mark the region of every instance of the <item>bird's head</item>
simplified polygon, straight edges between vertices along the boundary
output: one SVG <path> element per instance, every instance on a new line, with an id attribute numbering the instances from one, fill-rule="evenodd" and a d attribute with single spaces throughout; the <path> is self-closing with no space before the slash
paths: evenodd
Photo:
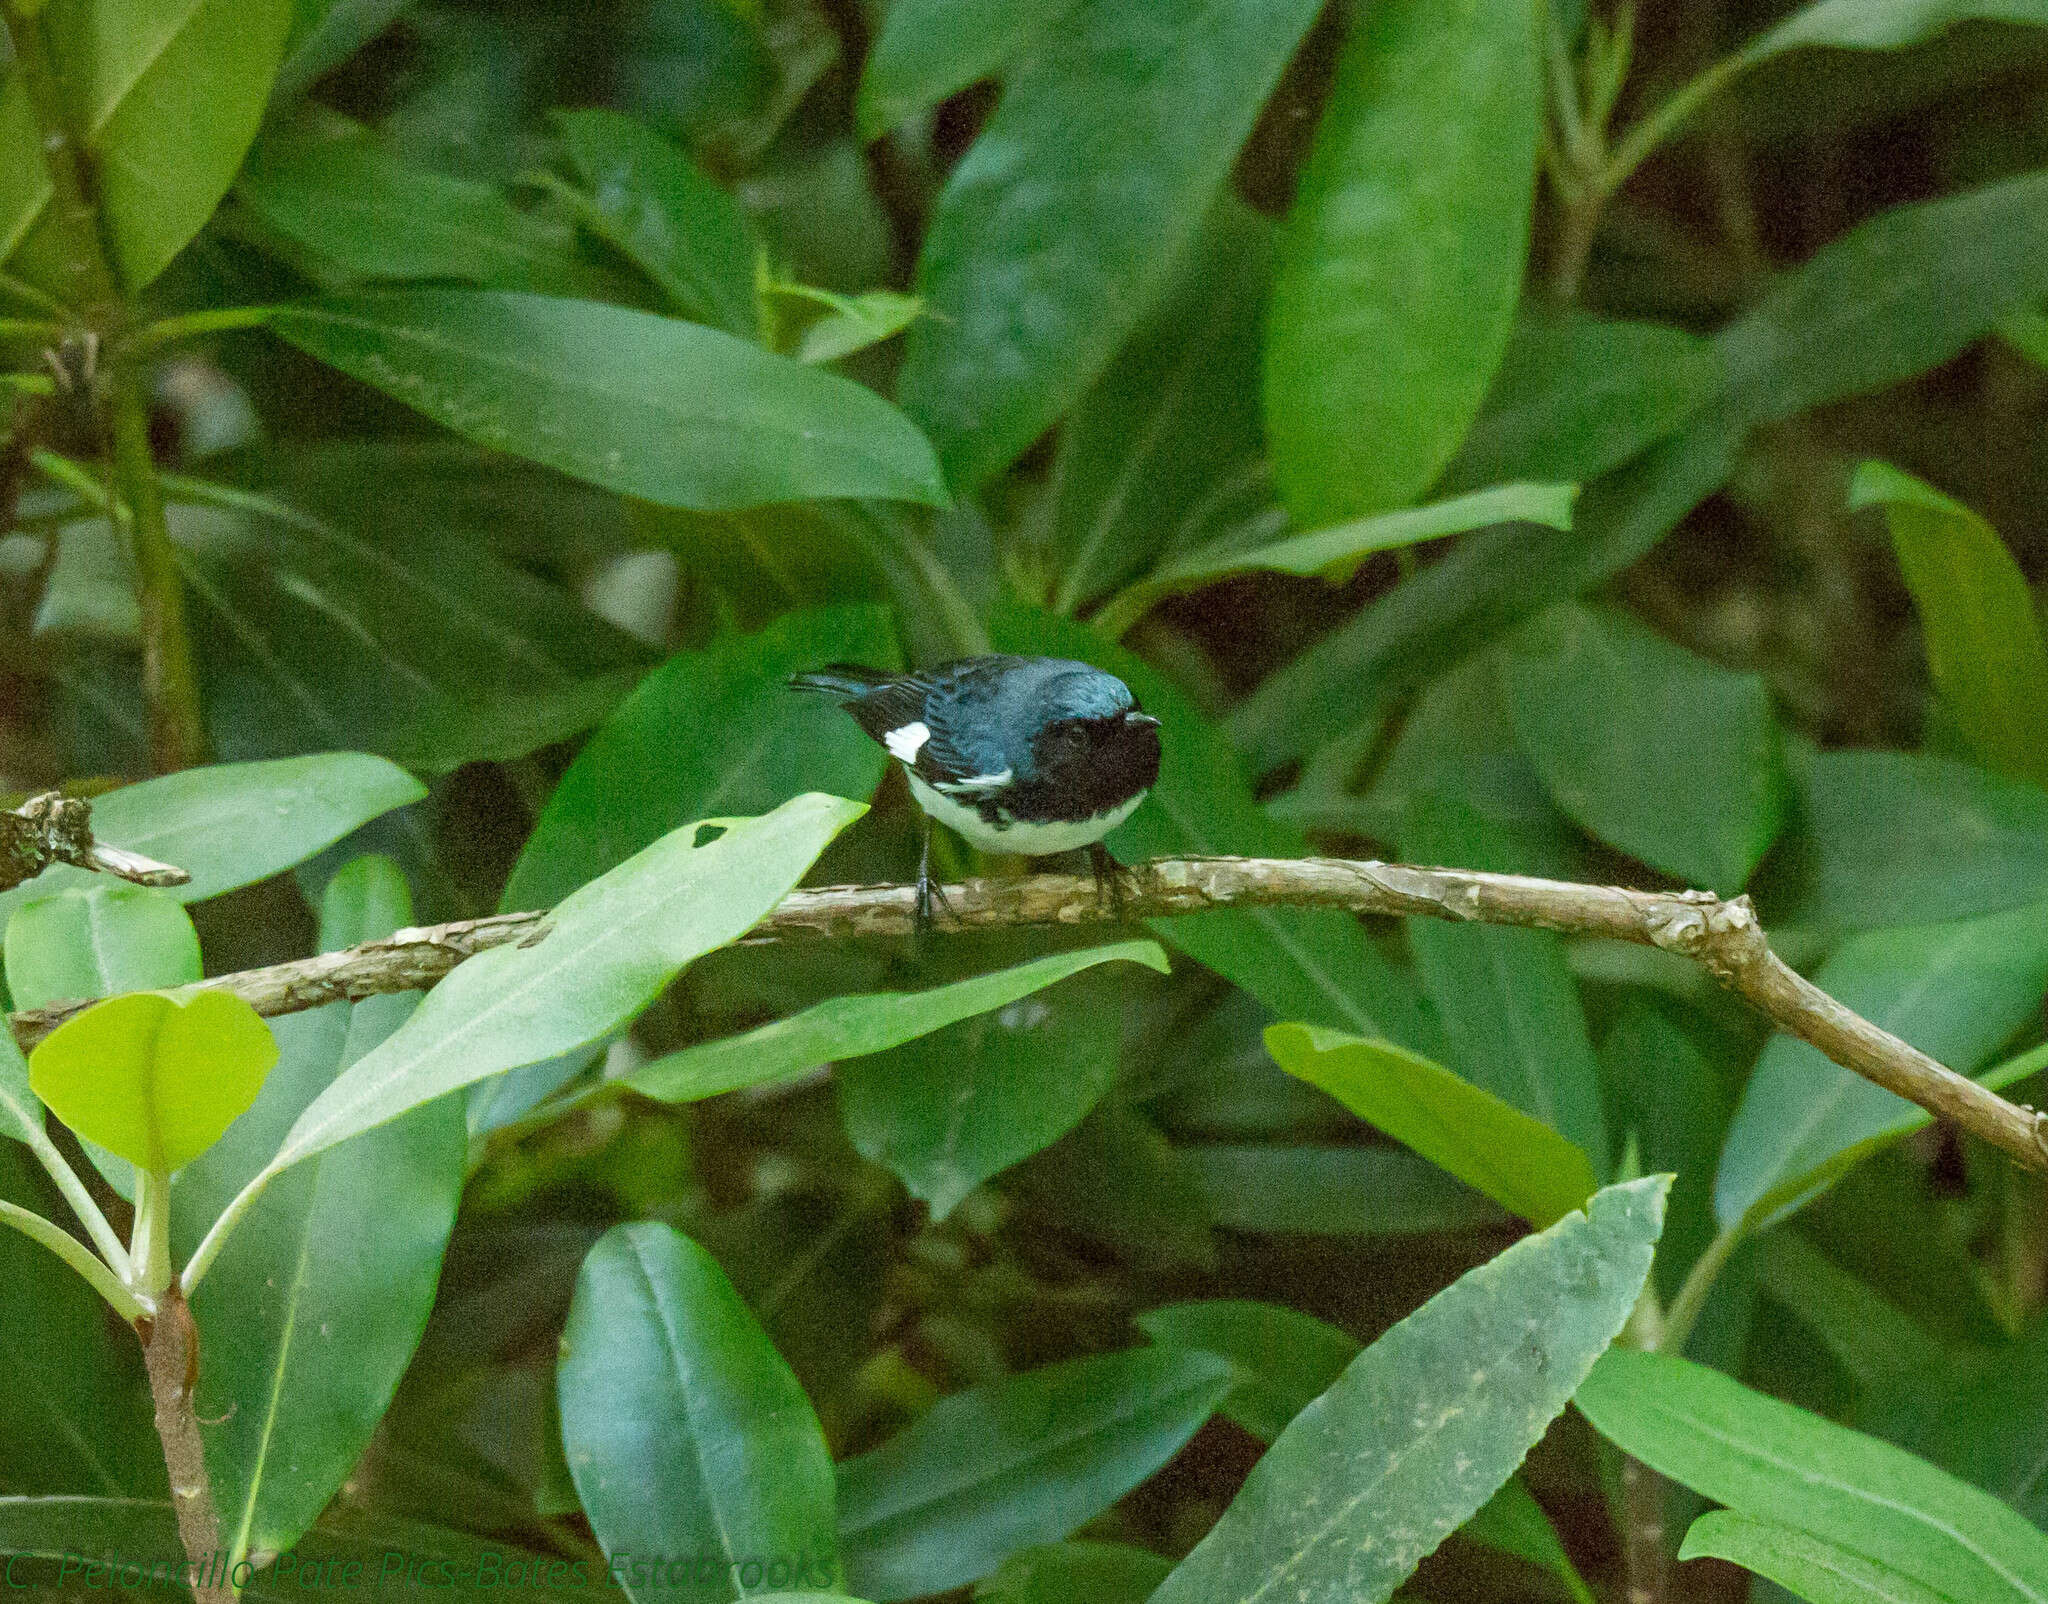
<path id="1" fill-rule="evenodd" d="M 1048 687 L 1032 749 L 1032 765 L 1039 775 L 1079 790 L 1120 799 L 1155 783 L 1162 758 L 1158 719 L 1142 710 L 1123 681 L 1091 668 Z"/>

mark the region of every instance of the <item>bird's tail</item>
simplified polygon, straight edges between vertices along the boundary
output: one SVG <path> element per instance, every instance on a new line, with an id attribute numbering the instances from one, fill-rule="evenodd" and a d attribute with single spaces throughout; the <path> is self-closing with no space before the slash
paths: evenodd
<path id="1" fill-rule="evenodd" d="M 794 674 L 789 681 L 791 689 L 817 692 L 845 699 L 858 699 L 876 686 L 887 682 L 893 675 L 858 665 L 830 664 L 819 670 Z"/>

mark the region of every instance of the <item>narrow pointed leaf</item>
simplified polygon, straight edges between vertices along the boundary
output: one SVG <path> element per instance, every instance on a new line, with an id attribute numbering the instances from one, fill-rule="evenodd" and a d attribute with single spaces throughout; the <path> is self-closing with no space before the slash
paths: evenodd
<path id="1" fill-rule="evenodd" d="M 1791 1591 L 1812 1604 L 1941 1604 L 1949 1595 L 1930 1589 L 1895 1569 L 1822 1538 L 1773 1521 L 1756 1519 L 1719 1509 L 1697 1518 L 1688 1530 L 1678 1555 L 1681 1560 L 1714 1558 L 1732 1562 Z"/>

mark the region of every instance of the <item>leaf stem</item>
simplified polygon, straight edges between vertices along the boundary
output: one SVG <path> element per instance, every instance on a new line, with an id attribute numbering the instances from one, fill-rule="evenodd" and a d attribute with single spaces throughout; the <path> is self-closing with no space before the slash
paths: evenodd
<path id="1" fill-rule="evenodd" d="M 144 1291 L 152 1296 L 160 1296 L 174 1279 L 170 1263 L 169 1228 L 170 1178 L 168 1173 L 151 1171 L 138 1167 L 136 1171 L 136 1200 L 129 1259 Z"/>
<path id="2" fill-rule="evenodd" d="M 1713 1288 L 1734 1250 L 1746 1239 L 1747 1232 L 1739 1222 L 1720 1231 L 1696 1261 L 1667 1311 L 1656 1347 L 1660 1351 L 1681 1354 Z"/>
<path id="3" fill-rule="evenodd" d="M 277 1172 L 269 1167 L 258 1172 L 227 1205 L 208 1230 L 177 1278 L 181 1298 L 190 1299 L 239 1222 L 257 1200 Z"/>
<path id="4" fill-rule="evenodd" d="M 125 1282 L 132 1274 L 131 1262 L 126 1248 L 76 1172 L 45 1133 L 31 1123 L 24 1132 L 29 1147 L 56 1185 L 64 1200 L 87 1231 L 105 1264 Z"/>
<path id="5" fill-rule="evenodd" d="M 131 360 L 154 352 L 169 344 L 202 336 L 263 326 L 280 310 L 270 304 L 210 309 L 161 319 L 137 329 L 123 341 L 121 355 Z"/>
<path id="6" fill-rule="evenodd" d="M 150 1307 L 104 1263 L 75 1238 L 53 1222 L 12 1202 L 0 1199 L 0 1220 L 45 1247 L 77 1272 L 125 1321 L 133 1322 L 150 1314 Z"/>

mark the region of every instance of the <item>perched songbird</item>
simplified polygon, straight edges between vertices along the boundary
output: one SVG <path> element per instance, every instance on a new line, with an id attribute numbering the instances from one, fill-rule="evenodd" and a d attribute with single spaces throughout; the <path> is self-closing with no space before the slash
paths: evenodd
<path id="1" fill-rule="evenodd" d="M 905 767 L 911 792 L 927 816 L 918 883 L 918 928 L 930 925 L 930 819 L 936 819 L 982 850 L 1040 856 L 1088 848 L 1098 883 L 1117 895 L 1118 881 L 1101 839 L 1133 813 L 1157 778 L 1161 759 L 1158 720 L 1143 712 L 1122 680 L 1082 662 L 1042 657 L 983 655 L 900 676 L 842 664 L 792 677 L 792 687 L 831 695 Z"/>

